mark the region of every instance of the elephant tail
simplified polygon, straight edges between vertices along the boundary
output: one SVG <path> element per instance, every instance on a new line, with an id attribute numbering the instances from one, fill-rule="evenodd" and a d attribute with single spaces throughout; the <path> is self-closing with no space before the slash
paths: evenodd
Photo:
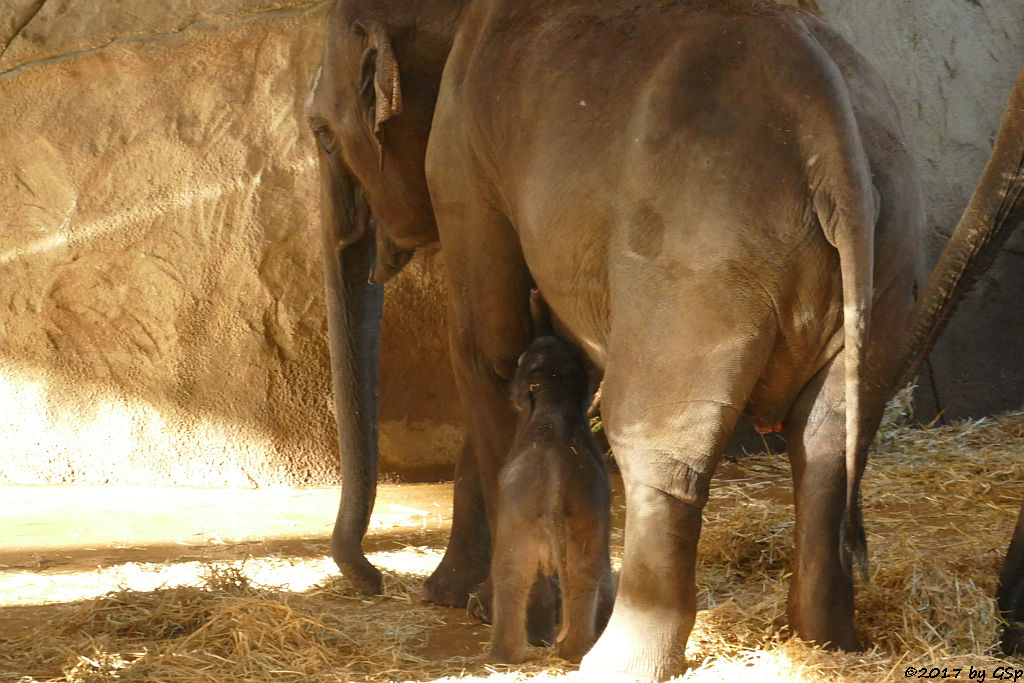
<path id="1" fill-rule="evenodd" d="M 564 608 L 564 603 L 568 578 L 568 535 L 565 507 L 567 499 L 567 474 L 564 468 L 559 468 L 557 486 L 558 494 L 556 498 L 556 507 L 553 511 L 553 527 L 552 532 L 555 543 L 554 562 L 560 584 L 563 603 L 561 628 L 555 639 L 555 643 L 561 643 L 566 637 L 569 631 L 571 610 Z"/>
<path id="2" fill-rule="evenodd" d="M 939 260 L 922 289 L 908 326 L 908 332 L 900 347 L 899 377 L 890 390 L 895 391 L 911 381 L 959 303 L 972 286 L 994 261 L 1004 243 L 1024 221 L 1024 67 L 1019 72 L 1002 120 L 990 157 L 972 197 Z"/>
<path id="3" fill-rule="evenodd" d="M 559 546 L 556 558 L 557 570 L 562 594 L 564 598 L 568 578 L 567 569 L 568 564 L 566 550 L 566 525 L 564 520 L 560 520 L 556 525 L 560 537 L 558 541 Z M 570 626 L 570 616 L 571 610 L 563 607 L 561 611 L 562 617 L 561 627 L 556 637 L 555 642 L 560 643 L 564 640 L 568 634 Z"/>
<path id="4" fill-rule="evenodd" d="M 874 236 L 878 210 L 877 194 L 872 185 L 869 165 L 849 98 L 841 79 L 836 79 L 830 97 L 819 99 L 824 109 L 822 118 L 831 123 L 823 134 L 820 128 L 813 138 L 813 149 L 806 149 L 805 154 L 814 209 L 825 237 L 838 253 L 840 269 L 843 310 L 843 358 L 844 362 L 846 495 L 845 510 L 841 525 L 838 551 L 848 573 L 855 564 L 863 578 L 867 578 L 867 549 L 860 504 L 860 482 L 866 463 L 871 434 L 866 427 L 864 411 L 865 393 L 864 381 L 873 295 Z"/>

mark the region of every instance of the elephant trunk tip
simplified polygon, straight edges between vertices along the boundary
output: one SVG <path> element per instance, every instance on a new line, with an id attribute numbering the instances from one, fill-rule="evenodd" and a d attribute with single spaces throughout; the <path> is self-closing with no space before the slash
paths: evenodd
<path id="1" fill-rule="evenodd" d="M 361 595 L 377 595 L 383 593 L 383 574 L 367 560 L 360 549 L 356 549 L 354 552 L 346 548 L 340 548 L 332 546 L 332 557 L 342 574 Z"/>

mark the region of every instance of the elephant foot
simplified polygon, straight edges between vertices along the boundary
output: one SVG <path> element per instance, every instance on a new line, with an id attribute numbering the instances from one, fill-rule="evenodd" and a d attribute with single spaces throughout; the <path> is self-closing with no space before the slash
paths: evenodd
<path id="1" fill-rule="evenodd" d="M 792 580 L 788 609 L 790 625 L 794 634 L 801 639 L 821 646 L 826 649 L 853 652 L 862 650 L 854 625 L 854 590 L 851 578 L 839 569 L 838 562 L 834 562 L 833 571 L 826 571 L 822 562 L 812 570 L 797 571 Z"/>
<path id="2" fill-rule="evenodd" d="M 551 577 L 539 576 L 531 588 L 527 611 L 527 639 L 529 644 L 535 646 L 552 646 L 555 641 L 555 626 L 561 617 L 561 595 L 558 581 Z M 471 617 L 487 624 L 492 624 L 493 604 L 493 585 L 488 577 L 469 598 L 467 610 Z M 503 659 L 502 663 L 514 663 Z"/>
<path id="3" fill-rule="evenodd" d="M 692 626 L 692 621 L 672 616 L 661 615 L 656 617 L 649 614 L 640 620 L 614 613 L 603 633 L 587 654 L 582 657 L 580 671 L 585 680 L 658 682 L 683 674 L 686 668 L 685 650 L 686 640 Z"/>
<path id="4" fill-rule="evenodd" d="M 812 620 L 805 617 L 791 624 L 794 634 L 801 639 L 818 645 L 827 650 L 849 652 L 858 652 L 864 649 L 856 634 L 852 618 L 832 618 L 834 615 L 822 614 L 819 610 L 814 616 L 819 618 Z"/>
<path id="5" fill-rule="evenodd" d="M 422 597 L 425 601 L 448 607 L 465 608 L 470 595 L 488 578 L 490 567 L 490 534 L 475 459 L 466 442 L 457 467 L 453 493 L 453 519 L 449 543 L 441 562 L 424 584 Z"/>
<path id="6" fill-rule="evenodd" d="M 819 645 L 825 649 L 834 651 L 857 652 L 863 650 L 854 627 L 852 615 L 839 613 L 838 609 L 833 613 L 816 606 L 798 611 L 791 610 L 791 626 L 795 635 L 801 639 Z"/>
<path id="7" fill-rule="evenodd" d="M 529 651 L 525 643 L 513 645 L 509 644 L 495 644 L 491 649 L 486 659 L 487 663 L 493 664 L 512 665 L 521 664 L 527 660 Z"/>
<path id="8" fill-rule="evenodd" d="M 380 594 L 383 590 L 383 581 L 381 572 L 369 562 L 359 549 L 353 552 L 332 547 L 332 556 L 336 564 L 343 575 L 359 593 L 366 595 L 373 595 Z"/>
<path id="9" fill-rule="evenodd" d="M 467 560 L 453 559 L 449 552 L 424 584 L 422 595 L 422 600 L 443 606 L 459 608 L 466 608 L 470 597 L 487 578 L 489 568 L 487 563 L 475 562 Z"/>
<path id="10" fill-rule="evenodd" d="M 594 642 L 590 637 L 585 639 L 566 640 L 559 644 L 558 651 L 558 656 L 562 659 L 572 663 L 579 663 L 591 648 Z"/>
<path id="11" fill-rule="evenodd" d="M 489 576 L 487 579 L 480 584 L 476 591 L 470 594 L 467 606 L 467 612 L 473 618 L 483 623 L 488 624 L 492 624 L 493 600 L 493 585 Z"/>

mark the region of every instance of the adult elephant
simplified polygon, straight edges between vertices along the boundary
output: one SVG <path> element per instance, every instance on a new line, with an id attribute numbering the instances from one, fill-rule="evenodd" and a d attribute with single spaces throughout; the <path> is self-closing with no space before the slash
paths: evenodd
<path id="1" fill-rule="evenodd" d="M 1000 577 L 997 599 L 998 609 L 1002 618 L 1006 621 L 1001 634 L 1001 647 L 1007 655 L 1024 655 L 1024 503 L 1022 505 Z"/>
<path id="2" fill-rule="evenodd" d="M 473 0 L 465 4 L 351 0 L 337 3 L 328 22 L 328 41 L 308 107 L 324 173 L 324 227 L 333 359 L 345 482 L 333 547 L 339 566 L 363 591 L 379 590 L 381 578 L 359 549 L 373 499 L 375 295 L 366 273 L 383 281 L 420 245 L 440 238 L 449 280 L 450 340 L 457 385 L 470 422 L 458 476 L 451 544 L 425 590 L 426 598 L 457 605 L 485 574 L 497 472 L 508 452 L 514 421 L 506 387 L 529 336 L 529 289 L 538 284 L 561 327 L 605 373 L 601 412 L 627 487 L 625 547 L 618 597 L 609 626 L 582 666 L 592 672 L 656 680 L 678 672 L 695 614 L 695 551 L 708 484 L 731 429 L 743 411 L 764 431 L 786 425 L 794 476 L 796 553 L 789 605 L 791 624 L 802 638 L 854 649 L 852 560 L 865 555 L 857 491 L 869 445 L 888 397 L 915 369 L 958 299 L 1021 218 L 1024 82 L 1020 78 L 990 165 L 942 260 L 915 302 L 915 275 L 924 213 L 916 173 L 905 149 L 895 106 L 876 72 L 841 38 L 807 14 L 755 0 L 623 2 L 619 0 Z"/>

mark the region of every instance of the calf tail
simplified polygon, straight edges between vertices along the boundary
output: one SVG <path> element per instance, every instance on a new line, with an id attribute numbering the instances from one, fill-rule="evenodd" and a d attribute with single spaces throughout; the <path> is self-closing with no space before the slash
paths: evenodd
<path id="1" fill-rule="evenodd" d="M 556 568 L 561 586 L 561 593 L 563 602 L 561 627 L 556 638 L 556 643 L 561 643 L 566 637 L 569 631 L 571 610 L 566 608 L 565 603 L 568 574 L 566 523 L 564 519 L 558 519 L 555 524 L 558 549 L 555 560 L 557 566 Z"/>
<path id="2" fill-rule="evenodd" d="M 570 614 L 571 610 L 567 608 L 566 602 L 569 577 L 568 570 L 568 548 L 569 536 L 565 511 L 565 507 L 567 499 L 567 479 L 565 470 L 560 467 L 558 471 L 556 484 L 558 493 L 555 499 L 558 506 L 552 513 L 551 517 L 553 521 L 551 532 L 555 543 L 554 562 L 560 585 L 560 590 L 562 602 L 562 622 L 560 630 L 556 638 L 556 643 L 561 643 L 567 636 L 570 626 Z"/>

